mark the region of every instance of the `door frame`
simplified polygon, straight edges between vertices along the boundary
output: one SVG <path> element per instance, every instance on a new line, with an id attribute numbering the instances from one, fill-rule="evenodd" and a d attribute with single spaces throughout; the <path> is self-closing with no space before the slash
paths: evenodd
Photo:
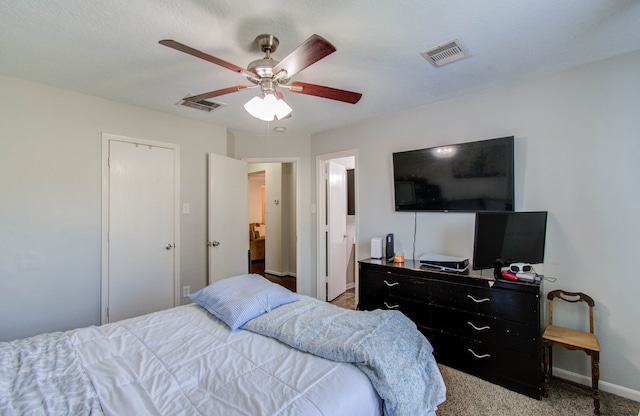
<path id="1" fill-rule="evenodd" d="M 102 133 L 102 152 L 101 159 L 102 181 L 101 220 L 101 297 L 100 314 L 101 324 L 108 323 L 109 287 L 109 208 L 110 204 L 109 195 L 109 141 L 117 141 L 172 149 L 175 153 L 174 164 L 174 223 L 174 268 L 173 272 L 174 280 L 174 307 L 180 304 L 180 219 L 180 146 L 176 144 L 151 140 L 135 138 L 106 133 Z"/>
<path id="2" fill-rule="evenodd" d="M 316 199 L 317 203 L 316 216 L 316 298 L 323 301 L 327 301 L 327 285 L 326 272 L 327 250 L 325 238 L 325 229 L 324 218 L 326 218 L 326 207 L 327 197 L 325 183 L 326 176 L 325 165 L 327 161 L 347 157 L 354 157 L 355 161 L 355 176 L 354 181 L 356 221 L 355 222 L 355 251 L 354 256 L 357 262 L 358 258 L 359 226 L 360 219 L 359 210 L 359 173 L 358 149 L 352 149 L 326 154 L 316 155 Z M 357 265 L 354 269 L 355 298 L 356 306 L 359 301 L 359 276 Z"/>
<path id="3" fill-rule="evenodd" d="M 301 241 L 299 235 L 301 227 L 300 194 L 300 171 L 301 163 L 300 165 L 301 157 L 277 157 L 261 158 L 241 158 L 248 163 L 296 163 L 296 173 L 295 177 L 296 181 L 296 201 L 295 205 L 296 209 L 296 274 L 296 292 L 299 291 L 300 286 L 297 282 L 297 278 L 301 275 L 300 247 Z"/>

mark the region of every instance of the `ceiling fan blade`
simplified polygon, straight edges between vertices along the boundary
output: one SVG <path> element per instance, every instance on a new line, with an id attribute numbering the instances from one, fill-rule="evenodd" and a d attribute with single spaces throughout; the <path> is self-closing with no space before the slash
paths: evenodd
<path id="1" fill-rule="evenodd" d="M 213 91 L 208 92 L 200 94 L 193 96 L 185 97 L 184 100 L 187 101 L 196 102 L 218 96 L 236 92 L 246 89 L 250 88 L 254 88 L 257 86 L 252 86 L 238 85 L 240 86 L 235 86 Z"/>
<path id="2" fill-rule="evenodd" d="M 245 76 L 256 80 L 260 79 L 258 75 L 246 69 L 195 49 L 173 40 L 162 40 L 158 42 L 163 45 L 188 54 L 223 67 Z"/>
<path id="3" fill-rule="evenodd" d="M 286 79 L 290 78 L 295 74 L 336 51 L 336 49 L 330 42 L 318 35 L 314 34 L 278 63 L 273 69 L 273 73 L 277 74 L 283 69 L 287 71 Z"/>
<path id="4" fill-rule="evenodd" d="M 340 101 L 352 104 L 356 104 L 361 98 L 363 94 L 354 92 L 323 86 L 300 82 L 292 82 L 287 86 L 291 92 L 302 94 L 311 95 Z"/>

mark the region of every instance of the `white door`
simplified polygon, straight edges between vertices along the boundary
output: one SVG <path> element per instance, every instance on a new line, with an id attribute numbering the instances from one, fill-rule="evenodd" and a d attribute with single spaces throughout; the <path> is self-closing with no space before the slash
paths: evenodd
<path id="1" fill-rule="evenodd" d="M 346 253 L 347 233 L 346 226 L 347 204 L 347 190 L 346 167 L 332 161 L 328 161 L 327 217 L 328 230 L 327 234 L 328 248 L 328 276 L 327 299 L 331 301 L 346 291 L 346 276 L 347 268 Z"/>
<path id="2" fill-rule="evenodd" d="M 249 224 L 248 201 L 248 167 L 247 162 L 210 153 L 209 158 L 208 227 L 209 277 L 209 284 L 224 278 L 248 273 L 249 267 Z"/>
<path id="3" fill-rule="evenodd" d="M 106 322 L 112 322 L 169 308 L 176 305 L 176 253 L 175 246 L 177 227 L 175 208 L 176 199 L 178 149 L 118 140 L 108 140 L 108 209 L 107 223 L 108 234 L 107 269 L 107 299 Z"/>

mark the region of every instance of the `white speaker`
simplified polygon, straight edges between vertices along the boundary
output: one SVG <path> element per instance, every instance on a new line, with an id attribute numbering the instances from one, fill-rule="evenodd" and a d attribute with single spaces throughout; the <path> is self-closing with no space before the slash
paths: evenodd
<path id="1" fill-rule="evenodd" d="M 383 256 L 383 238 L 381 237 L 375 237 L 371 239 L 371 258 L 376 259 L 381 259 Z"/>

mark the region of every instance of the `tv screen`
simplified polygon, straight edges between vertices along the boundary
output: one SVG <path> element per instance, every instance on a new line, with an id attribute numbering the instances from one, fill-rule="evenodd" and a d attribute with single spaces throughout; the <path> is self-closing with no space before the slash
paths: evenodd
<path id="1" fill-rule="evenodd" d="M 543 263 L 544 256 L 547 216 L 547 212 L 508 212 L 500 213 L 480 212 L 476 214 L 474 245 L 472 268 L 476 270 L 494 268 L 497 259 L 504 259 L 513 262 L 521 262 L 533 264 Z"/>
<path id="2" fill-rule="evenodd" d="M 393 153 L 394 195 L 395 211 L 458 211 L 465 212 L 486 211 L 514 211 L 514 137 L 501 138 Z"/>

